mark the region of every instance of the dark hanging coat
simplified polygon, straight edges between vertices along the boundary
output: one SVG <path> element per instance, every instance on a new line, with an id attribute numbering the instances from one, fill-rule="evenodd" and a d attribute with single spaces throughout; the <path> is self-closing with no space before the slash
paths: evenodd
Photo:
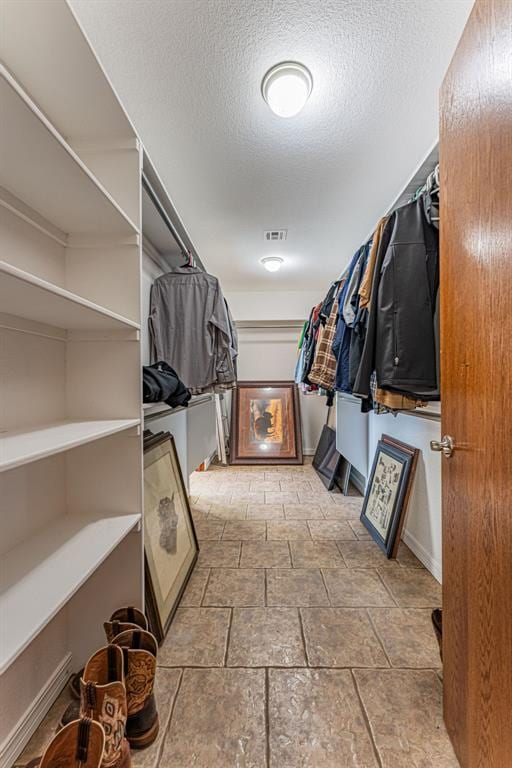
<path id="1" fill-rule="evenodd" d="M 360 365 L 353 388 L 353 393 L 366 398 L 370 396 L 370 376 L 376 370 L 378 387 L 413 393 L 437 389 L 437 383 L 434 315 L 439 278 L 438 230 L 426 219 L 424 208 L 424 201 L 422 197 L 396 210 L 390 217 L 384 229 L 378 251 L 369 312 L 367 332 Z"/>

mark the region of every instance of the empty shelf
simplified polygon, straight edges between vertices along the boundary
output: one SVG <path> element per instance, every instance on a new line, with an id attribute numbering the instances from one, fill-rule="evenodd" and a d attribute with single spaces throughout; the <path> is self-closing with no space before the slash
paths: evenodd
<path id="1" fill-rule="evenodd" d="M 0 184 L 65 233 L 80 235 L 106 235 L 120 237 L 130 236 L 139 232 L 134 224 L 88 169 L 4 67 L 0 67 L 0 102 L 2 106 L 2 119 L 0 127 L 1 142 L 3 148 Z"/>
<path id="2" fill-rule="evenodd" d="M 129 532 L 140 523 L 141 515 L 135 514 L 95 517 L 69 514 L 57 519 L 45 527 L 43 531 L 28 539 L 2 557 L 0 580 L 0 673 L 6 669 L 48 623 Z"/>
<path id="3" fill-rule="evenodd" d="M 116 420 L 62 421 L 42 425 L 26 430 L 11 431 L 0 435 L 0 471 L 5 471 L 87 443 L 116 433 L 140 424 L 140 419 Z"/>
<path id="4" fill-rule="evenodd" d="M 68 330 L 117 330 L 138 329 L 141 327 L 136 323 L 27 272 L 0 260 L 0 304 L 3 312 Z"/>

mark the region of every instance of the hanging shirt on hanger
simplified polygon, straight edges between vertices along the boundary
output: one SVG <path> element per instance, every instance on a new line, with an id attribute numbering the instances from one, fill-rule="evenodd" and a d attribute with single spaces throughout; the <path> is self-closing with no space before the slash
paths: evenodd
<path id="1" fill-rule="evenodd" d="M 217 278 L 195 267 L 179 267 L 157 279 L 152 287 L 151 294 L 149 322 L 153 360 L 163 360 L 173 367 L 193 395 L 216 389 L 230 388 L 235 385 L 236 334 Z"/>
<path id="2" fill-rule="evenodd" d="M 359 288 L 360 304 L 360 309 L 365 309 L 369 306 L 371 297 L 371 292 L 378 249 L 384 227 L 387 221 L 387 217 L 383 217 L 379 222 L 374 233 L 372 240 L 370 252 L 366 268 Z"/>
<path id="3" fill-rule="evenodd" d="M 332 344 L 336 330 L 336 326 L 338 315 L 338 307 L 337 296 L 344 283 L 340 281 L 338 288 L 338 292 L 334 296 L 331 305 L 331 311 L 326 324 L 322 337 L 318 344 L 313 365 L 309 377 L 311 382 L 328 391 L 333 390 L 334 386 L 336 370 L 336 358 L 332 351 Z"/>

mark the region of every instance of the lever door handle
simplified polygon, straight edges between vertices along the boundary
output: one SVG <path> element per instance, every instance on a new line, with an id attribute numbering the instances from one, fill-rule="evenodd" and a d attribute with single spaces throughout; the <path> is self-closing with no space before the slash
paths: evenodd
<path id="1" fill-rule="evenodd" d="M 430 443 L 430 447 L 432 451 L 438 452 L 442 452 L 444 456 L 448 458 L 452 456 L 455 448 L 455 443 L 453 438 L 448 435 L 444 435 L 441 441 L 437 441 L 433 440 Z"/>

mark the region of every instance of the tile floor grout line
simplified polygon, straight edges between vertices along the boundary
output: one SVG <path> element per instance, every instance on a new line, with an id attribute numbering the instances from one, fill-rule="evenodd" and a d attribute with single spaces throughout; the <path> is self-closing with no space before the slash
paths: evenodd
<path id="1" fill-rule="evenodd" d="M 370 607 L 366 607 L 365 609 L 371 626 L 380 646 L 381 646 L 383 653 L 389 664 L 390 669 L 394 667 L 389 656 L 387 652 L 383 641 L 374 624 L 372 617 L 370 613 Z"/>
<path id="2" fill-rule="evenodd" d="M 204 590 L 198 607 L 202 607 L 206 596 L 208 586 L 209 586 L 210 581 L 212 573 L 212 569 L 211 566 L 208 570 L 208 573 L 204 588 Z"/>
<path id="3" fill-rule="evenodd" d="M 351 667 L 350 672 L 363 717 L 369 736 L 373 751 L 379 768 L 384 768 L 384 766 L 379 753 L 371 725 L 370 719 L 365 707 L 361 694 L 358 687 L 357 680 L 354 674 L 353 668 Z"/>
<path id="4" fill-rule="evenodd" d="M 306 643 L 305 630 L 304 631 L 302 612 L 301 608 L 297 608 L 301 635 L 306 663 L 306 667 L 310 668 L 311 667 Z"/>
<path id="5" fill-rule="evenodd" d="M 323 570 L 320 566 L 319 569 L 324 587 L 326 592 L 330 607 L 334 607 L 330 595 L 324 575 Z"/>
<path id="6" fill-rule="evenodd" d="M 172 720 L 180 691 L 184 673 L 184 669 L 182 667 L 175 695 L 172 703 L 167 725 L 164 731 L 160 746 L 157 752 L 157 757 L 155 763 L 155 768 L 159 768 L 162 757 L 164 752 L 167 739 L 171 728 Z"/>
<path id="7" fill-rule="evenodd" d="M 267 570 L 265 567 L 264 572 L 264 606 L 268 608 L 268 596 L 267 575 Z"/>
<path id="8" fill-rule="evenodd" d="M 389 673 L 408 672 L 414 673 L 429 672 L 438 677 L 439 675 L 439 668 L 430 666 L 424 667 L 409 667 L 405 666 L 397 667 L 393 667 L 378 665 L 374 666 L 354 665 L 349 666 L 345 665 L 336 666 L 321 664 L 310 664 L 308 663 L 306 668 L 322 670 L 358 670 L 372 672 L 376 671 Z M 306 667 L 294 663 L 289 665 L 279 664 L 261 664 L 249 665 L 246 663 L 230 667 L 226 667 L 220 664 L 214 665 L 210 664 L 204 665 L 182 664 L 176 665 L 162 664 L 158 664 L 157 668 L 166 670 L 179 669 L 236 669 L 267 669 L 265 668 L 284 670 L 289 670 L 294 668 L 305 669 Z M 270 611 L 274 608 L 280 609 L 285 608 L 292 610 L 294 606 L 271 606 Z M 305 609 L 294 607 L 299 612 Z M 262 606 L 256 606 L 258 609 Z"/>
<path id="9" fill-rule="evenodd" d="M 265 669 L 265 712 L 266 734 L 266 768 L 270 768 L 270 713 L 269 690 L 269 669 L 267 666 Z"/>
<path id="10" fill-rule="evenodd" d="M 230 607 L 230 616 L 228 625 L 228 629 L 226 637 L 226 642 L 224 656 L 224 660 L 222 665 L 220 668 L 228 668 L 228 656 L 231 637 L 231 632 L 233 620 L 234 607 Z"/>
<path id="11" fill-rule="evenodd" d="M 385 589 L 395 604 L 395 607 L 401 607 L 398 603 L 397 599 L 395 597 L 391 591 L 391 590 L 387 585 L 379 571 L 378 567 L 374 569 L 377 575 L 377 576 L 383 585 Z"/>
<path id="12" fill-rule="evenodd" d="M 349 567 L 348 562 L 346 561 L 341 548 L 340 545 L 341 542 L 335 541 L 335 544 L 339 552 L 343 562 L 344 562 L 346 568 L 348 569 Z"/>

